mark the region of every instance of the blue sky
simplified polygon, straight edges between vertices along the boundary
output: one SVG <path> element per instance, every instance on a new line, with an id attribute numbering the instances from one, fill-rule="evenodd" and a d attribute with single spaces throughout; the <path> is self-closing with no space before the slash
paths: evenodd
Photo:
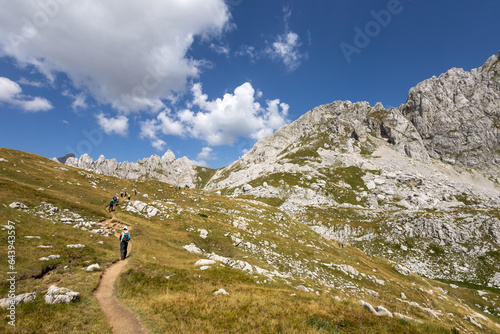
<path id="1" fill-rule="evenodd" d="M 249 150 L 256 141 L 299 117 L 316 106 L 338 100 L 381 102 L 387 107 L 396 107 L 405 102 L 409 89 L 421 81 L 457 66 L 469 70 L 480 66 L 500 49 L 500 30 L 498 26 L 499 0 L 471 1 L 462 0 L 424 1 L 411 0 L 357 1 L 313 0 L 309 1 L 213 0 L 111 0 L 107 1 L 57 0 L 12 1 L 0 0 L 0 114 L 0 146 L 34 153 L 48 157 L 87 153 L 96 160 L 100 155 L 120 161 L 134 161 L 154 154 L 163 155 L 169 148 L 178 157 L 186 156 L 197 164 L 215 168 L 227 165 Z"/>

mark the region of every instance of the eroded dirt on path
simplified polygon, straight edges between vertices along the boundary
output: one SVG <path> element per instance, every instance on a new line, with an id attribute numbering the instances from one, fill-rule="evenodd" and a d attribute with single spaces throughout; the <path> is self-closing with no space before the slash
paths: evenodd
<path id="1" fill-rule="evenodd" d="M 117 300 L 115 293 L 114 285 L 116 281 L 123 269 L 128 264 L 128 259 L 117 262 L 104 271 L 99 285 L 94 294 L 109 323 L 113 329 L 113 333 L 127 334 L 150 333 L 141 323 L 135 313 L 134 313 L 120 302 Z M 104 223 L 112 224 L 112 220 L 117 218 L 112 214 L 113 219 L 106 220 Z M 129 254 L 132 250 L 132 244 L 130 243 L 130 249 Z"/>

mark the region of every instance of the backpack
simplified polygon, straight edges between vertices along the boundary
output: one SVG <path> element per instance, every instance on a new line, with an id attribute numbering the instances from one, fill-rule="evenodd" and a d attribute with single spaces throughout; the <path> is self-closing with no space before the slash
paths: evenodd
<path id="1" fill-rule="evenodd" d="M 127 231 L 128 232 L 124 232 L 121 240 L 122 241 L 128 242 L 130 239 L 129 232 Z"/>

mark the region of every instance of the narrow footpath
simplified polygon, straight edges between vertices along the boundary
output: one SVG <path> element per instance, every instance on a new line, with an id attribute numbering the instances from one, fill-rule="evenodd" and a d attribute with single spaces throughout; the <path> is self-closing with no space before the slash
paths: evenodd
<path id="1" fill-rule="evenodd" d="M 128 258 L 124 260 L 120 260 L 104 271 L 99 285 L 94 294 L 109 323 L 112 327 L 114 333 L 125 334 L 129 334 L 150 333 L 141 323 L 137 316 L 117 299 L 115 293 L 114 285 L 121 272 L 128 262 Z M 129 254 L 132 252 L 132 242 L 128 245 L 130 246 Z M 112 219 L 109 219 L 103 223 L 111 223 Z M 112 214 L 113 220 L 115 217 L 114 212 Z"/>

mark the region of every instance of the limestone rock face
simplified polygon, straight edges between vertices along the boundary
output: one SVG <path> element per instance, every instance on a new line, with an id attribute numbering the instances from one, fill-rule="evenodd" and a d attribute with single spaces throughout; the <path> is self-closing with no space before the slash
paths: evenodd
<path id="1" fill-rule="evenodd" d="M 127 162 L 119 163 L 114 159 L 107 159 L 102 155 L 95 161 L 87 154 L 82 155 L 79 159 L 72 157 L 67 158 L 65 165 L 81 168 L 101 174 L 127 179 L 149 178 L 177 185 L 195 187 L 194 181 L 196 177 L 196 172 L 187 157 L 177 159 L 172 151 L 168 150 L 161 158 L 157 155 L 153 155 L 149 158 L 145 158 L 136 162 Z"/>
<path id="2" fill-rule="evenodd" d="M 436 158 L 440 158 L 444 161 L 468 167 L 496 166 L 500 165 L 500 63 L 499 54 L 490 57 L 482 67 L 467 72 L 462 69 L 454 68 L 439 76 L 423 81 L 410 90 L 406 104 L 402 106 L 401 111 L 413 124 L 422 137 L 425 146 L 430 156 Z"/>

